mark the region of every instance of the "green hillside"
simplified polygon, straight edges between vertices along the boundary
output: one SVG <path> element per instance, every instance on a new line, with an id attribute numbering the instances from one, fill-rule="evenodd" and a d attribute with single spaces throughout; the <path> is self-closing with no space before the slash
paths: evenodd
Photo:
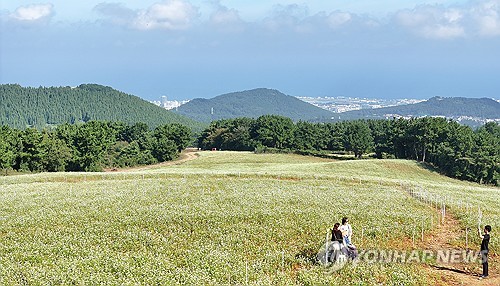
<path id="1" fill-rule="evenodd" d="M 93 84 L 83 84 L 77 87 L 41 87 L 37 88 L 25 87 L 15 84 L 0 85 L 0 125 L 5 125 L 15 128 L 23 129 L 27 127 L 35 127 L 40 129 L 49 126 L 67 123 L 87 122 L 91 120 L 118 121 L 130 124 L 141 122 L 145 123 L 152 128 L 167 123 L 180 123 L 195 129 L 200 129 L 200 124 L 190 119 L 166 110 L 135 96 L 118 91 L 110 87 Z"/>
<path id="2" fill-rule="evenodd" d="M 288 117 L 295 121 L 301 120 L 308 121 L 322 121 L 330 119 L 333 113 L 314 106 L 308 103 L 302 101 L 292 96 L 286 95 L 276 90 L 270 89 L 260 88 L 251 90 L 244 91 L 225 94 L 209 99 L 205 99 L 197 98 L 179 107 L 177 112 L 198 121 L 206 122 L 210 122 L 214 120 L 231 118 L 244 117 L 256 118 L 262 115 L 279 115 Z"/>
<path id="3" fill-rule="evenodd" d="M 295 155 L 197 151 L 197 159 L 178 164 L 128 172 L 90 173 L 48 173 L 0 177 L 0 281 L 5 285 L 97 285 L 327 285 L 437 285 L 461 285 L 451 277 L 444 278 L 445 268 L 435 276 L 428 271 L 437 259 L 407 263 L 374 261 L 367 253 L 377 250 L 423 251 L 433 247 L 466 249 L 466 233 L 442 226 L 438 205 L 445 204 L 447 216 L 463 229 L 470 228 L 467 244 L 472 249 L 480 244 L 480 237 L 471 234 L 478 225 L 477 206 L 481 206 L 483 224 L 488 222 L 496 230 L 500 225 L 500 189 L 447 178 L 415 162 L 402 160 L 374 160 L 338 161 Z M 344 216 L 348 216 L 353 229 L 353 241 L 359 249 L 360 258 L 356 265 L 349 263 L 339 270 L 321 265 L 315 259 L 316 253 L 322 249 L 330 228 Z M 498 236 L 493 235 L 490 244 L 490 272 L 498 273 Z M 445 232 L 449 238 L 446 245 L 436 245 L 435 235 Z M 473 273 L 479 273 L 482 264 L 474 262 L 463 265 Z M 410 195 L 409 190 L 416 190 L 432 199 L 426 202 Z"/>
<path id="4" fill-rule="evenodd" d="M 457 117 L 464 116 L 481 118 L 486 119 L 496 119 L 500 118 L 500 103 L 492 99 L 486 98 L 472 98 L 454 97 L 450 98 L 438 97 L 432 97 L 429 100 L 414 104 L 372 109 L 367 109 L 350 111 L 339 114 L 342 120 L 359 119 L 378 119 L 387 117 L 392 117 L 392 115 L 411 116 L 415 117 L 426 116 L 432 116 Z"/>

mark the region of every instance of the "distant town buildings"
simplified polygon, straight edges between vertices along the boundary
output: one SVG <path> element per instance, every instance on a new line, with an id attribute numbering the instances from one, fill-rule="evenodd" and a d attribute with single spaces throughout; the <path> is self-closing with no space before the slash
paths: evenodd
<path id="1" fill-rule="evenodd" d="M 337 113 L 339 113 L 353 110 L 368 109 L 378 108 L 401 105 L 412 104 L 424 101 L 425 100 L 411 99 L 374 99 L 362 98 L 340 97 L 296 97 L 299 99 L 321 108 Z"/>
<path id="2" fill-rule="evenodd" d="M 348 111 L 364 109 L 370 109 L 394 106 L 413 104 L 421 102 L 426 100 L 412 99 L 372 99 L 362 98 L 340 97 L 296 97 L 299 99 L 321 108 L 337 113 L 340 113 Z M 495 122 L 500 123 L 500 119 L 490 119 L 467 116 L 454 116 L 452 117 L 445 117 L 447 118 L 469 126 L 480 126 L 488 122 Z M 393 118 L 401 118 L 408 119 L 416 116 L 405 114 L 407 115 L 395 114 L 384 114 L 382 118 L 390 119 Z M 500 102 L 499 100 L 493 98 L 493 100 Z M 441 117 L 446 118 L 443 116 L 432 116 L 435 117 Z"/>
<path id="3" fill-rule="evenodd" d="M 150 102 L 158 106 L 159 106 L 168 110 L 174 109 L 188 102 L 189 102 L 189 100 L 177 101 L 178 100 L 169 101 L 167 97 L 168 96 L 162 96 L 160 101 L 152 101 Z"/>

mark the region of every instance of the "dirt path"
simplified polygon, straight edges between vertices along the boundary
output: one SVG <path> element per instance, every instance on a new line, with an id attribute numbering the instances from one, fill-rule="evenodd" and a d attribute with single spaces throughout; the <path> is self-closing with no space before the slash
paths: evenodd
<path id="1" fill-rule="evenodd" d="M 184 150 L 183 150 L 180 155 L 178 159 L 172 161 L 168 161 L 152 165 L 128 168 L 119 168 L 104 170 L 107 172 L 132 172 L 159 168 L 169 166 L 181 164 L 188 161 L 193 160 L 199 157 L 198 150 L 195 148 L 188 148 Z"/>
<path id="2" fill-rule="evenodd" d="M 455 264 L 440 263 L 434 266 L 426 266 L 426 271 L 428 271 L 433 280 L 430 284 L 437 285 L 488 285 L 496 286 L 500 285 L 500 278 L 491 265 L 498 263 L 498 259 L 490 254 L 489 261 L 490 269 L 489 278 L 480 281 L 479 277 L 482 272 L 482 267 L 479 262 L 471 263 L 453 263 Z M 423 243 L 423 248 L 435 251 L 445 249 L 455 249 L 460 250 L 461 248 L 456 246 L 455 240 L 462 235 L 459 223 L 460 222 L 447 213 L 444 223 L 436 227 L 435 232 L 430 234 Z M 472 251 L 478 251 L 479 245 L 469 245 Z M 470 232 L 470 237 L 478 234 L 475 232 Z"/>

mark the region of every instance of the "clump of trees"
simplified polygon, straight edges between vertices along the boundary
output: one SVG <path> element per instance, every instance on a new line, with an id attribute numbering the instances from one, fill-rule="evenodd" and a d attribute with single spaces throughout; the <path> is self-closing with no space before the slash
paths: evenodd
<path id="1" fill-rule="evenodd" d="M 32 128 L 21 130 L 14 129 L 7 126 L 0 126 L 0 169 L 37 172 L 44 171 L 99 171 L 105 168 L 125 167 L 150 164 L 171 160 L 177 157 L 180 151 L 188 146 L 192 139 L 191 130 L 186 126 L 176 123 L 162 125 L 152 130 L 145 123 L 137 123 L 133 125 L 129 125 L 119 122 L 90 121 L 83 124 L 63 124 L 52 130 L 44 130 L 40 131 Z"/>
<path id="2" fill-rule="evenodd" d="M 214 121 L 202 133 L 198 140 L 199 147 L 206 149 L 216 148 L 221 149 L 246 151 L 267 148 L 311 153 L 326 152 L 351 152 L 358 158 L 367 153 L 373 153 L 376 158 L 391 158 L 410 159 L 431 164 L 437 167 L 445 174 L 457 178 L 482 183 L 500 185 L 500 127 L 497 123 L 491 122 L 475 130 L 451 120 L 429 117 L 409 119 L 347 121 L 332 123 L 313 123 L 300 121 L 295 123 L 289 118 L 273 115 L 265 115 L 255 119 L 245 118 L 227 119 Z"/>

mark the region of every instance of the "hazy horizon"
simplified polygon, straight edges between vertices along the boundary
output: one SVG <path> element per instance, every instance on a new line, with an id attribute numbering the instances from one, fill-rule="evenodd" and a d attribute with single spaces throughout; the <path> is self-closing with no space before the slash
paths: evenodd
<path id="1" fill-rule="evenodd" d="M 83 83 L 102 84 L 148 100 L 158 100 L 162 95 L 174 100 L 214 97 L 221 94 L 262 87 L 276 89 L 288 95 L 316 97 L 400 98 L 427 99 L 434 96 L 499 98 L 500 82 L 497 78 L 500 70 L 500 0 L 454 1 L 354 1 L 276 1 L 239 1 L 131 0 L 112 3 L 95 0 L 80 2 L 53 0 L 43 2 L 3 0 L 0 9 L 0 83 L 17 83 L 23 86 L 76 86 Z"/>

